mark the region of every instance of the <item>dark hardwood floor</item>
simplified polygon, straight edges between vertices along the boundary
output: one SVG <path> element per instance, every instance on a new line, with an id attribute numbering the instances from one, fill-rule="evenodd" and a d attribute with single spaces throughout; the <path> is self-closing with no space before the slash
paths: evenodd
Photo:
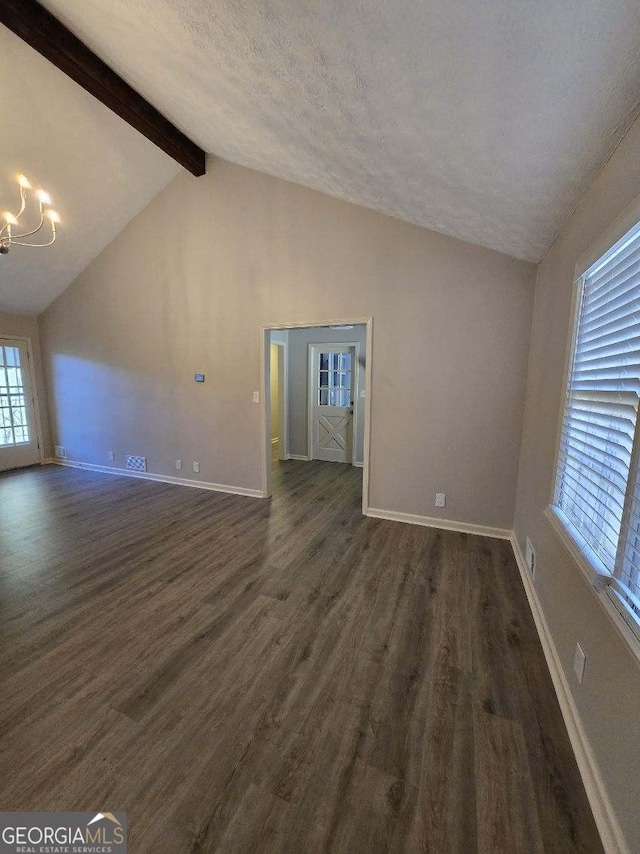
<path id="1" fill-rule="evenodd" d="M 0 686 L 0 810 L 127 810 L 131 852 L 190 852 L 465 852 L 597 852 L 601 847 L 508 542 L 365 518 L 360 513 L 361 471 L 344 465 L 292 462 L 276 464 L 274 498 L 266 501 L 55 467 L 25 470 L 0 476 Z"/>

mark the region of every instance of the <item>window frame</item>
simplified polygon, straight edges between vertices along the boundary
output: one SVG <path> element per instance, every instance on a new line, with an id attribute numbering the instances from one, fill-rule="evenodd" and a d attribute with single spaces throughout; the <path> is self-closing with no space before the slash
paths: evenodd
<path id="1" fill-rule="evenodd" d="M 636 421 L 631 461 L 625 494 L 625 504 L 613 573 L 607 568 L 556 502 L 562 437 L 570 378 L 575 358 L 580 319 L 582 307 L 585 276 L 626 234 L 636 227 L 640 227 L 640 203 L 632 206 L 632 222 L 628 210 L 612 228 L 608 230 L 576 265 L 572 290 L 570 321 L 562 378 L 560 403 L 549 502 L 543 514 L 556 535 L 599 598 L 616 627 L 630 645 L 640 663 L 640 617 L 636 617 L 620 600 L 612 584 L 619 570 L 626 540 L 623 536 L 625 518 L 640 465 L 640 409 Z"/>

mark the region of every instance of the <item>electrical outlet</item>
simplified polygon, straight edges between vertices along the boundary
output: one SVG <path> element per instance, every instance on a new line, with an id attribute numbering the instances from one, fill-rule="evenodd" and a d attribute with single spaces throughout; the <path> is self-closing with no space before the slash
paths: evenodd
<path id="1" fill-rule="evenodd" d="M 443 493 L 437 493 L 435 496 L 435 506 L 439 508 L 444 508 L 446 505 L 446 495 Z"/>
<path id="2" fill-rule="evenodd" d="M 576 644 L 573 667 L 578 681 L 582 685 L 584 677 L 586 662 L 586 655 L 579 642 Z"/>
<path id="3" fill-rule="evenodd" d="M 253 394 L 253 403 L 258 404 L 260 401 L 260 396 L 259 391 L 254 391 Z"/>
<path id="4" fill-rule="evenodd" d="M 54 450 L 56 458 L 66 458 L 67 454 L 66 448 L 63 446 L 59 445 L 55 445 Z"/>
<path id="5" fill-rule="evenodd" d="M 532 578 L 535 576 L 536 562 L 536 556 L 535 551 L 529 538 L 526 539 L 525 561 L 528 571 Z"/>
<path id="6" fill-rule="evenodd" d="M 113 450 L 109 450 L 108 453 L 108 460 L 112 463 L 115 459 L 114 451 Z"/>
<path id="7" fill-rule="evenodd" d="M 193 464 L 193 470 L 195 473 L 199 473 L 200 470 L 199 463 L 194 461 Z"/>
<path id="8" fill-rule="evenodd" d="M 177 470 L 181 470 L 182 468 L 182 462 L 180 459 L 176 459 L 175 464 L 176 471 Z"/>

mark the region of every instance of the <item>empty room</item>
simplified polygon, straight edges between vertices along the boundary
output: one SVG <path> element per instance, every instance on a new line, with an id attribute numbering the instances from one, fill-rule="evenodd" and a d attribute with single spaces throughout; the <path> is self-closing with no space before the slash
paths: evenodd
<path id="1" fill-rule="evenodd" d="M 640 854 L 640 3 L 625 0 L 363 3 L 223 0 L 0 0 L 0 67 L 4 78 L 0 131 L 0 852 L 48 854 L 324 852 L 418 854 Z"/>

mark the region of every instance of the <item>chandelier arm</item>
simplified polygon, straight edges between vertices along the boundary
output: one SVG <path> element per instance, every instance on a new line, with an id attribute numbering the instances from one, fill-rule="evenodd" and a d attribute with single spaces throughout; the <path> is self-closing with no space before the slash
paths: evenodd
<path id="1" fill-rule="evenodd" d="M 19 211 L 13 216 L 17 221 L 24 211 L 26 206 L 26 194 L 25 189 L 21 186 L 21 206 Z M 0 230 L 0 238 L 2 238 L 5 231 L 11 223 L 5 223 L 3 227 Z M 43 222 L 44 216 L 41 212 L 42 220 Z"/>
<path id="2" fill-rule="evenodd" d="M 30 236 L 38 232 L 42 227 L 44 223 L 45 217 L 44 213 L 41 213 L 40 218 L 40 222 L 38 226 L 34 229 L 30 231 L 26 232 L 22 234 L 12 236 L 12 241 L 25 237 Z"/>
<path id="3" fill-rule="evenodd" d="M 55 241 L 57 236 L 56 230 L 53 228 L 52 234 L 52 238 L 48 242 L 44 243 L 19 242 L 18 240 L 12 239 L 11 243 L 19 246 L 38 247 L 44 247 L 52 245 Z"/>

